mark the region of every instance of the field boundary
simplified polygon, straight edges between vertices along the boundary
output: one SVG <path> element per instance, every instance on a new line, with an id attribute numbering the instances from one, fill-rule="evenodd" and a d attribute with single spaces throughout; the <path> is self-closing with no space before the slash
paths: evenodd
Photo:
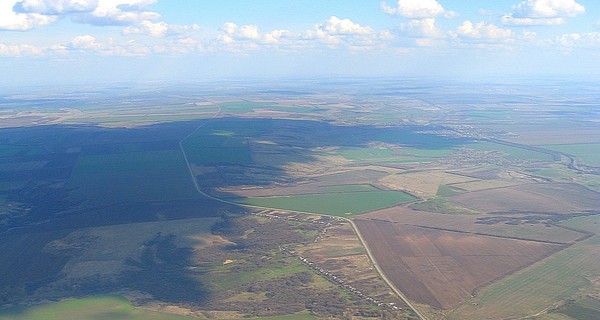
<path id="1" fill-rule="evenodd" d="M 369 248 L 356 226 L 352 220 L 344 217 L 336 217 L 350 223 L 354 231 L 362 245 L 365 249 L 369 258 L 375 267 L 375 268 L 381 277 L 393 291 L 421 320 L 428 320 L 423 314 L 418 311 L 402 293 L 393 284 L 385 275 L 380 268 Z M 219 104 L 219 108 L 215 115 L 200 125 L 183 139 L 179 141 L 179 145 L 182 152 L 195 187 L 200 194 L 206 197 L 219 202 L 232 205 L 258 209 L 275 210 L 282 210 L 280 209 L 272 208 L 241 204 L 221 199 L 210 195 L 202 191 L 197 182 L 190 163 L 182 143 L 210 121 L 216 118 L 220 115 L 222 108 Z M 282 211 L 295 212 L 313 215 L 324 216 L 329 216 L 322 214 L 307 212 L 284 210 Z"/>

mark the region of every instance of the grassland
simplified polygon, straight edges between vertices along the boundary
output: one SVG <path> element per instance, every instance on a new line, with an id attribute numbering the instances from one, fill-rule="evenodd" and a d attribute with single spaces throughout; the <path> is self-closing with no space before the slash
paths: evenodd
<path id="1" fill-rule="evenodd" d="M 151 311 L 133 307 L 126 299 L 120 296 L 94 296 L 90 297 L 77 299 L 70 299 L 59 302 L 42 304 L 28 307 L 14 307 L 6 309 L 0 309 L 0 320 L 45 320 L 68 319 L 94 319 L 127 320 L 191 320 L 195 318 L 181 316 Z"/>
<path id="2" fill-rule="evenodd" d="M 397 191 L 378 191 L 348 192 L 341 192 L 322 194 L 299 195 L 268 197 L 240 198 L 233 200 L 238 203 L 261 207 L 281 209 L 287 210 L 332 215 L 343 216 L 362 213 L 395 205 L 412 201 L 415 198 L 405 193 Z"/>
<path id="3" fill-rule="evenodd" d="M 441 196 L 441 197 L 445 196 L 449 196 L 459 194 L 465 191 L 445 185 L 439 185 L 436 194 L 437 196 Z"/>
<path id="4" fill-rule="evenodd" d="M 190 317 L 153 311 L 134 307 L 128 300 L 121 296 L 113 295 L 105 296 L 94 296 L 76 299 L 69 299 L 58 302 L 41 304 L 27 307 L 13 307 L 4 309 L 0 309 L 0 320 L 55 320 L 59 319 L 68 320 L 96 319 L 109 320 L 191 320 L 200 319 L 197 317 Z M 269 317 L 246 317 L 243 319 L 256 320 L 294 320 L 317 319 L 315 316 L 307 312 L 302 313 Z"/>
<path id="5" fill-rule="evenodd" d="M 349 160 L 357 162 L 372 163 L 416 163 L 433 162 L 451 154 L 452 150 L 446 149 L 422 149 L 411 147 L 403 147 L 396 150 L 381 148 L 343 148 L 334 152 L 339 155 L 340 155 Z"/>
<path id="6" fill-rule="evenodd" d="M 423 211 L 445 214 L 479 214 L 480 212 L 468 209 L 457 204 L 449 200 L 439 197 L 435 197 L 422 202 L 415 203 L 410 205 L 410 208 Z"/>

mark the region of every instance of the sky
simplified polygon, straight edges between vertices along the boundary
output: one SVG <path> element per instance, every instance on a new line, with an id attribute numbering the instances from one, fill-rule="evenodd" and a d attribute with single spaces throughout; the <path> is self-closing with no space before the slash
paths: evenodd
<path id="1" fill-rule="evenodd" d="M 600 1 L 596 0 L 342 0 L 218 0 L 0 0 L 0 85 L 82 83 L 134 81 L 188 81 L 218 78 L 368 77 L 376 76 L 470 78 L 489 77 L 553 77 L 600 78 Z"/>

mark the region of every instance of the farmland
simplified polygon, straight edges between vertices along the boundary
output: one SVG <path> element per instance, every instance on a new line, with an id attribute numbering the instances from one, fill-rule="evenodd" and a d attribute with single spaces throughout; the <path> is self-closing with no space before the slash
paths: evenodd
<path id="1" fill-rule="evenodd" d="M 524 93 L 519 86 L 480 85 L 470 88 L 440 85 L 404 88 L 393 81 L 376 80 L 368 86 L 341 84 L 316 85 L 304 83 L 299 88 L 283 83 L 234 84 L 230 87 L 163 87 L 148 91 L 105 89 L 111 96 L 73 93 L 67 102 L 32 92 L 17 100 L 37 111 L 23 114 L 17 104 L 0 100 L 2 122 L 0 132 L 0 255 L 15 258 L 0 261 L 0 290 L 0 319 L 43 319 L 48 315 L 89 319 L 108 317 L 128 319 L 237 319 L 416 318 L 410 304 L 430 319 L 584 318 L 598 313 L 599 246 L 598 207 L 600 179 L 596 171 L 597 122 L 577 119 L 577 113 L 556 111 L 568 93 L 546 89 Z M 544 93 L 556 98 L 544 101 Z"/>
<path id="2" fill-rule="evenodd" d="M 358 192 L 340 192 L 325 194 L 297 195 L 292 196 L 276 197 L 248 198 L 234 200 L 234 201 L 245 204 L 254 206 L 283 209 L 287 210 L 314 213 L 342 216 L 363 213 L 384 207 L 388 207 L 413 200 L 413 197 L 402 192 L 392 191 L 362 191 Z"/>
<path id="3" fill-rule="evenodd" d="M 473 290 L 535 261 L 561 248 L 557 245 L 517 240 L 503 239 L 444 231 L 358 219 L 356 222 L 362 234 L 368 239 L 367 243 L 379 243 L 371 248 L 379 263 L 386 274 L 395 284 L 404 289 L 404 293 L 413 301 L 445 309 L 457 306 L 463 300 L 469 297 Z M 392 250 L 395 251 L 393 255 L 386 254 Z"/>

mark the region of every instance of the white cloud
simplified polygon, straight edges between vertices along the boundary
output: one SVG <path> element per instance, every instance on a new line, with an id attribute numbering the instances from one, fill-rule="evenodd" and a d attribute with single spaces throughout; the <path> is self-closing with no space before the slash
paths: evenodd
<path id="1" fill-rule="evenodd" d="M 44 49 L 35 46 L 22 44 L 16 45 L 6 44 L 0 43 L 0 56 L 17 57 L 28 55 L 38 56 L 44 54 Z"/>
<path id="2" fill-rule="evenodd" d="M 267 44 L 279 44 L 283 37 L 287 36 L 290 32 L 287 30 L 273 30 L 263 36 L 263 42 Z"/>
<path id="3" fill-rule="evenodd" d="M 305 39 L 315 39 L 330 46 L 336 46 L 344 44 L 352 46 L 363 46 L 372 44 L 379 36 L 371 27 L 363 26 L 348 19 L 341 19 L 335 16 L 332 16 L 324 22 L 316 24 L 314 29 L 305 31 L 302 36 Z"/>
<path id="4" fill-rule="evenodd" d="M 513 12 L 502 17 L 502 23 L 509 25 L 560 25 L 566 23 L 566 18 L 570 17 L 574 17 L 579 15 L 585 13 L 585 7 L 573 0 L 526 0 L 521 2 L 513 7 Z"/>
<path id="5" fill-rule="evenodd" d="M 273 30 L 264 34 L 260 32 L 258 26 L 254 25 L 246 25 L 238 26 L 237 24 L 230 22 L 226 22 L 221 29 L 221 33 L 217 38 L 217 42 L 224 44 L 229 51 L 241 51 L 245 49 L 254 50 L 260 48 L 261 45 L 274 46 L 289 44 L 286 38 L 291 33 L 287 30 L 282 29 L 278 30 Z"/>
<path id="6" fill-rule="evenodd" d="M 332 16 L 324 23 L 318 24 L 316 28 L 325 31 L 330 34 L 343 35 L 362 35 L 373 34 L 374 30 L 369 27 L 364 27 L 359 24 L 353 22 L 349 19 L 340 19 L 336 16 Z"/>
<path id="7" fill-rule="evenodd" d="M 600 32 L 590 32 L 588 33 L 578 33 L 564 34 L 557 37 L 551 41 L 551 44 L 559 45 L 567 49 L 582 48 L 600 48 Z"/>
<path id="8" fill-rule="evenodd" d="M 62 18 L 70 18 L 74 22 L 98 25 L 129 25 L 136 24 L 146 21 L 157 21 L 160 17 L 159 13 L 146 9 L 149 5 L 154 3 L 158 0 L 2 0 L 0 4 L 0 29 L 21 30 L 27 30 L 52 23 Z"/>
<path id="9" fill-rule="evenodd" d="M 574 0 L 527 0 L 515 5 L 513 14 L 517 17 L 542 18 L 567 17 L 573 17 L 585 13 L 585 8 Z"/>
<path id="10" fill-rule="evenodd" d="M 18 10 L 23 12 L 43 14 L 44 15 L 55 15 L 72 12 L 88 12 L 94 10 L 98 4 L 98 0 L 20 0 L 17 5 Z"/>
<path id="11" fill-rule="evenodd" d="M 156 2 L 156 0 L 97 0 L 97 6 L 88 14 L 76 16 L 73 17 L 74 20 L 80 22 L 98 25 L 125 25 L 148 20 L 156 20 L 160 18 L 160 16 L 157 12 L 145 10 L 147 6 Z"/>
<path id="12" fill-rule="evenodd" d="M 96 38 L 90 35 L 81 35 L 83 36 L 78 36 L 73 39 L 70 43 L 70 47 L 74 49 L 95 50 L 99 50 L 103 47 L 98 42 L 97 44 Z"/>
<path id="13" fill-rule="evenodd" d="M 0 0 L 0 30 L 21 30 L 19 31 L 29 30 L 38 27 L 47 25 L 57 20 L 57 18 L 53 16 L 48 16 L 37 13 L 29 13 L 17 12 L 13 9 L 18 2 L 18 0 Z"/>
<path id="14" fill-rule="evenodd" d="M 195 24 L 191 25 L 176 25 L 168 24 L 162 21 L 158 22 L 153 22 L 148 20 L 144 20 L 136 26 L 128 26 L 123 29 L 123 34 L 127 35 L 130 34 L 143 34 L 148 35 L 159 38 L 168 35 L 176 35 L 191 31 L 196 31 L 201 30 L 199 26 Z"/>
<path id="15" fill-rule="evenodd" d="M 421 19 L 411 20 L 407 23 L 402 23 L 399 28 L 411 35 L 423 37 L 439 37 L 443 36 L 443 31 L 437 26 L 435 18 L 427 18 L 425 19 Z"/>
<path id="16" fill-rule="evenodd" d="M 146 56 L 152 53 L 150 47 L 134 40 L 131 40 L 121 43 L 116 42 L 110 38 L 105 42 L 98 42 L 94 36 L 88 35 L 82 35 L 74 38 L 65 46 L 67 51 L 98 54 L 106 56 Z"/>
<path id="17" fill-rule="evenodd" d="M 510 39 L 513 35 L 512 30 L 500 28 L 492 24 L 481 22 L 474 24 L 470 21 L 466 19 L 452 34 L 455 36 L 466 38 L 488 40 L 503 40 Z"/>
<path id="18" fill-rule="evenodd" d="M 522 26 L 532 26 L 536 25 L 540 26 L 544 25 L 548 26 L 555 25 L 561 25 L 566 23 L 566 19 L 562 17 L 548 18 L 518 18 L 511 15 L 505 15 L 501 18 L 503 24 L 507 25 Z"/>
<path id="19" fill-rule="evenodd" d="M 258 27 L 254 25 L 244 25 L 239 28 L 239 33 L 240 37 L 248 39 L 258 39 L 260 36 L 258 29 Z"/>
<path id="20" fill-rule="evenodd" d="M 431 18 L 442 15 L 446 13 L 453 17 L 456 13 L 452 12 L 446 12 L 444 8 L 435 0 L 398 0 L 395 7 L 389 6 L 386 2 L 382 2 L 381 9 L 386 13 L 392 15 L 398 15 L 402 17 L 414 19 L 427 18 Z"/>
<path id="21" fill-rule="evenodd" d="M 388 31 L 377 32 L 373 28 L 356 23 L 349 19 L 343 19 L 332 16 L 325 21 L 315 24 L 313 28 L 299 33 L 294 33 L 284 29 L 278 29 L 263 33 L 256 25 L 245 25 L 239 26 L 232 22 L 225 23 L 220 29 L 221 33 L 216 37 L 216 43 L 223 46 L 211 48 L 215 50 L 224 50 L 236 52 L 242 52 L 246 50 L 257 50 L 263 48 L 276 48 L 280 50 L 301 50 L 314 49 L 322 45 L 332 48 L 344 47 L 356 50 L 375 48 L 392 39 L 393 35 Z"/>

